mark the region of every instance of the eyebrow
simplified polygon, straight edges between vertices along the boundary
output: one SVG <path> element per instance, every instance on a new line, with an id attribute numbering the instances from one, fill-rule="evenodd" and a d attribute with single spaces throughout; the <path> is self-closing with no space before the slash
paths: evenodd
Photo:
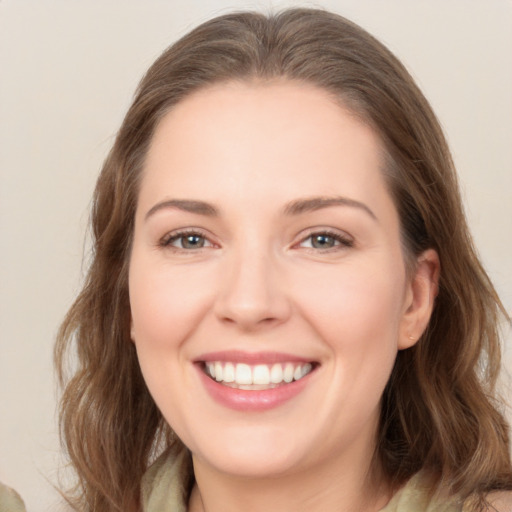
<path id="1" fill-rule="evenodd" d="M 284 213 L 288 215 L 297 215 L 308 212 L 314 211 L 333 206 L 346 206 L 360 209 L 368 214 L 373 220 L 377 220 L 377 217 L 373 211 L 365 204 L 356 200 L 340 196 L 330 196 L 326 197 L 322 196 L 320 197 L 314 197 L 295 200 L 289 203 L 285 206 Z"/>
<path id="2" fill-rule="evenodd" d="M 294 200 L 286 204 L 283 210 L 285 215 L 297 215 L 334 206 L 346 206 L 360 209 L 368 214 L 374 220 L 378 220 L 373 211 L 365 204 L 359 201 L 341 196 L 328 196 L 330 197 L 319 196 Z M 215 217 L 219 216 L 219 212 L 218 208 L 211 204 L 203 201 L 183 199 L 169 199 L 155 204 L 145 215 L 146 220 L 155 213 L 163 209 L 176 209 L 187 212 L 210 217 Z"/>
<path id="3" fill-rule="evenodd" d="M 146 220 L 155 213 L 163 209 L 176 209 L 205 216 L 214 217 L 219 215 L 219 212 L 217 208 L 209 203 L 203 201 L 191 200 L 169 199 L 155 204 L 146 214 L 145 218 Z"/>

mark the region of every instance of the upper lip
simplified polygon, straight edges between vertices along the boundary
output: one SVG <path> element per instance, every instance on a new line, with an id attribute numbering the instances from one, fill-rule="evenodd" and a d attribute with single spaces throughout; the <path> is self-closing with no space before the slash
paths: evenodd
<path id="1" fill-rule="evenodd" d="M 305 363 L 310 363 L 315 361 L 310 358 L 303 357 L 288 353 L 268 351 L 258 352 L 249 352 L 237 350 L 230 350 L 228 351 L 218 351 L 205 353 L 194 359 L 194 362 L 213 362 L 217 361 L 222 362 L 229 362 L 244 363 L 252 365 L 263 364 L 269 364 L 290 362 Z"/>

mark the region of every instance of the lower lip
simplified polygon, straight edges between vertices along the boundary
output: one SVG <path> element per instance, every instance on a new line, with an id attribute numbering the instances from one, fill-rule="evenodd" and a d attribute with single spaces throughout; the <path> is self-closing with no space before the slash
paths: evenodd
<path id="1" fill-rule="evenodd" d="M 270 389 L 262 390 L 246 390 L 234 388 L 222 385 L 205 374 L 201 366 L 197 366 L 203 384 L 210 395 L 214 400 L 224 406 L 235 410 L 244 411 L 262 411 L 275 408 L 290 400 L 299 394 L 307 384 L 312 372 L 305 376 L 299 380 Z"/>

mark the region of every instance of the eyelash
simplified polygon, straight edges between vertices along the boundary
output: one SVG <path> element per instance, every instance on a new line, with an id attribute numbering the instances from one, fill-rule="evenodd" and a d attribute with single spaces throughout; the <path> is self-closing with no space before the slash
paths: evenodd
<path id="1" fill-rule="evenodd" d="M 181 231 L 172 232 L 164 236 L 159 242 L 160 247 L 172 249 L 176 251 L 188 252 L 197 251 L 205 248 L 206 247 L 201 247 L 193 249 L 189 249 L 182 247 L 176 247 L 171 244 L 179 240 L 187 237 L 194 236 L 201 238 L 208 242 L 209 244 L 206 248 L 214 245 L 208 238 L 204 233 L 197 229 L 186 229 Z"/>
<path id="2" fill-rule="evenodd" d="M 203 249 L 215 246 L 204 233 L 197 229 L 186 229 L 166 234 L 158 243 L 159 247 L 167 248 L 181 252 L 196 252 Z M 327 229 L 320 229 L 311 231 L 296 244 L 292 247 L 300 246 L 305 242 L 319 236 L 329 237 L 333 239 L 336 244 L 332 247 L 325 248 L 305 247 L 303 248 L 316 253 L 320 252 L 324 253 L 339 250 L 339 248 L 350 248 L 354 246 L 354 240 L 338 232 Z M 191 236 L 195 236 L 205 240 L 209 245 L 196 248 L 177 247 L 172 245 L 174 242 Z"/>
<path id="3" fill-rule="evenodd" d="M 336 244 L 333 247 L 325 248 L 305 247 L 305 248 L 314 252 L 320 252 L 324 253 L 327 252 L 334 251 L 345 248 L 350 248 L 354 246 L 354 240 L 351 238 L 336 231 L 331 230 L 327 229 L 315 229 L 308 233 L 306 237 L 302 238 L 300 242 L 296 245 L 302 245 L 306 240 L 311 240 L 315 237 L 322 236 L 332 238 Z"/>

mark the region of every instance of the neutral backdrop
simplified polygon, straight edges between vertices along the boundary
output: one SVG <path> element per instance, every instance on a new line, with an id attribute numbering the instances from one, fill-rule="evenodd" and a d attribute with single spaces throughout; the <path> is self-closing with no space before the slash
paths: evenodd
<path id="1" fill-rule="evenodd" d="M 481 256 L 508 309 L 512 313 L 512 119 L 512 0 L 326 0 L 317 2 L 206 0 L 0 0 L 0 417 L 0 480 L 18 489 L 32 512 L 60 510 L 58 493 L 53 489 L 61 462 L 55 417 L 56 391 L 52 368 L 52 348 L 57 327 L 79 288 L 86 264 L 82 262 L 87 253 L 86 231 L 90 198 L 97 174 L 142 73 L 165 47 L 202 21 L 233 9 L 248 8 L 266 11 L 292 5 L 323 6 L 353 19 L 382 40 L 402 59 L 431 101 L 447 134 L 460 175 L 468 215 Z"/>

